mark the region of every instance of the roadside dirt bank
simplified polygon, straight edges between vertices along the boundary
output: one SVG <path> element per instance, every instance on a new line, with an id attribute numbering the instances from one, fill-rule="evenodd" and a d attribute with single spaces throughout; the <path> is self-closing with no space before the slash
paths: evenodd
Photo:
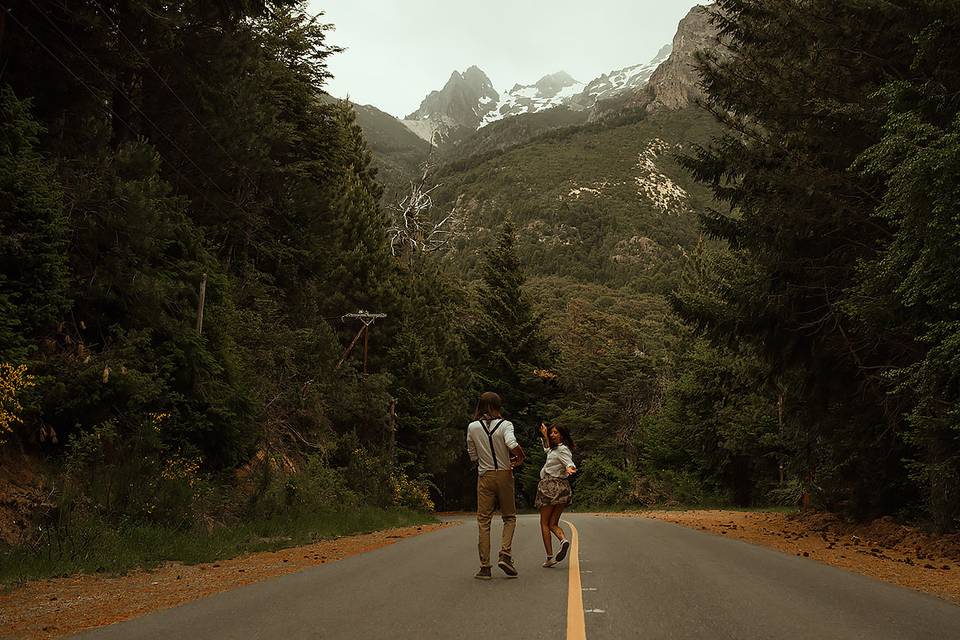
<path id="1" fill-rule="evenodd" d="M 207 564 L 187 565 L 173 562 L 151 571 L 139 571 L 115 577 L 87 575 L 30 582 L 0 595 L 0 638 L 58 638 L 143 615 L 152 611 L 172 607 L 206 596 L 373 550 L 403 539 L 457 524 L 450 522 L 407 527 L 327 540 L 310 545 L 248 555 Z"/>
<path id="2" fill-rule="evenodd" d="M 657 519 L 777 549 L 782 552 L 804 557 L 900 586 L 928 593 L 960 605 L 960 534 L 932 536 L 885 518 L 862 524 L 849 523 L 832 514 L 817 512 L 793 514 L 715 510 L 695 510 L 691 511 L 648 511 L 600 514 L 609 517 L 644 517 Z"/>

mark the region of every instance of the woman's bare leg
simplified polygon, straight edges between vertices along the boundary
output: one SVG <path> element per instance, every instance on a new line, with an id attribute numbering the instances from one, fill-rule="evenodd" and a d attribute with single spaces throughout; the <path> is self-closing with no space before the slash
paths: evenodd
<path id="1" fill-rule="evenodd" d="M 539 509 L 540 515 L 540 522 L 542 537 L 547 557 L 552 557 L 553 553 L 552 547 L 551 528 L 551 522 L 553 506 L 544 506 Z"/>
<path id="2" fill-rule="evenodd" d="M 566 538 L 563 530 L 559 525 L 559 521 L 566 505 L 554 505 L 550 516 L 549 525 L 549 529 L 561 542 Z"/>

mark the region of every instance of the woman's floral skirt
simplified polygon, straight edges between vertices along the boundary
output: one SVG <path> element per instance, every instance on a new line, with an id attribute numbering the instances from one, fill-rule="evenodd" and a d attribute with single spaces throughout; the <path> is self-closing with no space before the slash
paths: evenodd
<path id="1" fill-rule="evenodd" d="M 572 498 L 572 489 L 568 480 L 564 478 L 548 477 L 543 479 L 538 483 L 537 492 L 534 505 L 538 509 L 546 506 L 557 505 L 569 505 Z"/>

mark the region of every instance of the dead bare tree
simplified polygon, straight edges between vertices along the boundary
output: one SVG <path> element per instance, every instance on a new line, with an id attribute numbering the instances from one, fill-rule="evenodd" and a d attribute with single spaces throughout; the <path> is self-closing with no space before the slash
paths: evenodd
<path id="1" fill-rule="evenodd" d="M 409 192 L 401 198 L 392 209 L 393 219 L 388 231 L 393 255 L 412 259 L 417 253 L 432 253 L 448 247 L 461 230 L 461 222 L 455 208 L 439 221 L 434 214 L 434 202 L 431 193 L 441 185 L 437 184 L 430 186 L 433 163 L 428 160 L 424 165 L 422 173 L 418 180 L 411 180 Z"/>

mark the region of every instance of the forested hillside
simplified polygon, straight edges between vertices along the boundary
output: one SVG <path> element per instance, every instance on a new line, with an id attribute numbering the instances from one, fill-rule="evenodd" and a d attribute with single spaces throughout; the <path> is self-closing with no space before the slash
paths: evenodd
<path id="1" fill-rule="evenodd" d="M 349 104 L 324 101 L 325 61 L 338 50 L 328 39 L 328 27 L 296 3 L 143 2 L 13 2 L 5 8 L 0 134 L 0 275 L 3 467 L 13 469 L 21 452 L 43 453 L 53 472 L 30 497 L 5 503 L 5 534 L 29 544 L 61 548 L 99 530 L 135 524 L 186 529 L 363 504 L 423 509 L 433 506 L 424 479 L 458 453 L 470 382 L 458 325 L 456 285 L 426 262 L 405 266 L 391 256 L 372 157 Z M 343 315 L 361 310 L 385 314 L 353 350 L 346 350 L 362 325 Z"/>
<path id="2" fill-rule="evenodd" d="M 954 530 L 960 510 L 960 441 L 956 439 L 953 341 L 955 224 L 942 217 L 953 201 L 955 47 L 945 40 L 958 23 L 955 5 L 929 0 L 888 3 L 761 3 L 743 0 L 694 9 L 681 24 L 672 54 L 638 91 L 598 105 L 586 126 L 543 111 L 539 130 L 530 130 L 534 117 L 505 119 L 450 147 L 452 158 L 435 172 L 436 200 L 471 231 L 461 237 L 450 259 L 473 275 L 499 222 L 508 217 L 517 227 L 519 257 L 530 278 L 526 287 L 552 340 L 563 399 L 553 406 L 559 416 L 584 432 L 582 494 L 599 503 L 715 500 L 792 502 L 801 500 L 862 518 L 891 514 Z"/>
<path id="3" fill-rule="evenodd" d="M 670 55 L 644 85 L 582 113 L 558 109 L 501 120 L 432 148 L 389 114 L 327 96 L 328 60 L 339 52 L 329 26 L 295 0 L 202 2 L 13 0 L 6 5 L 0 36 L 0 478 L 4 537 L 22 557 L 82 558 L 133 530 L 207 534 L 264 521 L 275 536 L 314 514 L 373 509 L 473 508 L 474 479 L 463 452 L 463 429 L 479 390 L 499 390 L 532 458 L 521 470 L 521 500 L 531 502 L 540 462 L 534 431 L 541 418 L 568 425 L 578 441 L 577 506 L 810 503 L 860 518 L 889 515 L 954 531 L 960 517 L 957 322 L 957 172 L 960 8 L 938 0 L 872 1 L 723 0 L 684 19 Z"/>

